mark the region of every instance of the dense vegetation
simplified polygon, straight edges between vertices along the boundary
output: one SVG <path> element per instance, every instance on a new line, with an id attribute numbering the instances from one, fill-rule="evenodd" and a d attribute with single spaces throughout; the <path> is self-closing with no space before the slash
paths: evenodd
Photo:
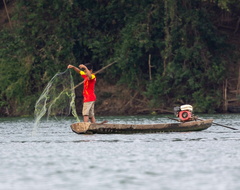
<path id="1" fill-rule="evenodd" d="M 227 12 L 237 18 L 240 14 L 240 4 L 238 0 L 132 0 L 51 0 L 17 0 L 14 5 L 14 10 L 11 14 L 11 25 L 7 24 L 0 30 L 0 106 L 2 115 L 12 115 L 31 114 L 34 109 L 34 105 L 45 85 L 57 71 L 64 71 L 69 64 L 79 65 L 87 62 L 93 62 L 96 70 L 113 61 L 118 61 L 115 65 L 111 67 L 110 74 L 105 77 L 114 84 L 124 84 L 129 88 L 140 92 L 151 101 L 151 107 L 163 107 L 176 103 L 189 103 L 194 105 L 197 111 L 202 112 L 221 110 L 222 102 L 222 86 L 225 78 L 229 75 L 228 64 L 235 64 L 239 58 L 234 52 L 234 46 L 228 43 L 228 36 L 217 28 L 220 13 Z M 5 1 L 10 3 L 15 1 Z"/>

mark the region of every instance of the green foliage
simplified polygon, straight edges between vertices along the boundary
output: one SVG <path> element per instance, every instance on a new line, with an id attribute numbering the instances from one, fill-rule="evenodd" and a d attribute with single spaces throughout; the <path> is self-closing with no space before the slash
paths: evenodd
<path id="1" fill-rule="evenodd" d="M 234 63 L 229 46 L 225 43 L 225 39 L 215 26 L 213 19 L 217 17 L 216 6 L 235 14 L 239 12 L 240 6 L 238 0 L 219 0 L 209 2 L 204 0 L 183 0 L 179 1 L 171 0 L 159 1 L 155 0 L 125 1 L 114 0 L 110 1 L 82 0 L 30 0 L 20 0 L 15 2 L 15 10 L 13 20 L 14 28 L 0 30 L 0 82 L 1 86 L 0 97 L 0 107 L 8 107 L 12 113 L 16 110 L 14 114 L 32 113 L 34 104 L 38 97 L 49 80 L 59 71 L 64 71 L 69 63 L 76 65 L 88 62 L 93 62 L 96 71 L 104 65 L 117 60 L 117 64 L 111 67 L 105 75 L 108 80 L 125 84 L 129 87 L 143 91 L 152 101 L 154 106 L 160 105 L 169 105 L 175 103 L 192 103 L 201 111 L 207 111 L 221 107 L 221 88 L 223 79 L 228 74 L 226 60 Z M 151 66 L 149 73 L 149 62 Z"/>
<path id="2" fill-rule="evenodd" d="M 14 101 L 16 105 L 21 105 L 26 99 L 24 98 L 30 94 L 29 90 L 29 86 L 31 82 L 29 75 L 28 75 L 31 68 L 31 58 L 26 56 L 23 51 L 21 51 L 24 46 L 23 42 L 21 41 L 20 37 L 8 30 L 1 30 L 0 40 L 2 43 L 2 48 L 0 48 L 0 54 L 3 55 L 0 59 L 0 98 L 2 107 L 10 107 L 9 103 Z"/>
<path id="3" fill-rule="evenodd" d="M 215 109 L 220 106 L 220 102 L 222 101 L 218 101 L 221 99 L 221 94 L 220 96 L 219 91 L 213 90 L 209 90 L 209 92 L 205 92 L 205 91 L 201 89 L 202 90 L 196 91 L 194 92 L 192 96 L 195 101 L 195 108 L 194 108 L 196 112 L 209 113 L 214 113 L 216 112 Z"/>
<path id="4" fill-rule="evenodd" d="M 148 86 L 148 90 L 147 95 L 152 99 L 153 105 L 157 106 L 156 102 L 162 103 L 165 102 L 167 106 L 175 103 L 180 104 L 189 103 L 195 105 L 198 111 L 208 112 L 220 107 L 221 102 L 220 89 L 226 73 L 226 65 L 224 61 L 220 56 L 220 52 L 225 57 L 228 51 L 223 38 L 214 27 L 209 18 L 210 16 L 204 8 L 199 8 L 198 5 L 191 4 L 192 9 L 187 9 L 180 5 L 176 6 L 176 2 L 172 1 L 167 1 L 168 5 L 165 16 L 165 44 L 166 42 L 165 48 L 162 53 L 164 56 L 164 67 L 161 75 L 158 75 Z"/>
<path id="5" fill-rule="evenodd" d="M 160 49 L 163 45 L 162 38 L 161 40 L 163 27 L 161 23 L 163 18 L 161 17 L 162 12 L 161 7 L 164 3 L 157 3 L 153 1 L 151 3 L 147 3 L 143 1 L 129 3 L 128 9 L 132 9 L 126 12 L 125 18 L 125 25 L 120 32 L 120 39 L 115 46 L 115 57 L 120 60 L 118 66 L 121 70 L 117 74 L 121 73 L 121 78 L 120 82 L 126 84 L 132 88 L 136 88 L 140 86 L 148 80 L 148 59 L 149 55 L 153 55 L 152 59 L 158 60 L 161 59 Z M 153 64 L 158 64 L 158 62 L 154 62 Z M 140 14 L 136 14 L 137 11 Z"/>

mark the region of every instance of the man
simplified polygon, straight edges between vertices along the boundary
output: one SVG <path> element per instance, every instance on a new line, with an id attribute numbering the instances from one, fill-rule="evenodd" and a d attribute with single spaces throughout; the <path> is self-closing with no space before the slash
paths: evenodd
<path id="1" fill-rule="evenodd" d="M 78 73 L 81 75 L 84 80 L 83 96 L 84 98 L 83 103 L 83 107 L 82 111 L 83 119 L 84 122 L 89 122 L 89 118 L 92 124 L 96 122 L 94 114 L 94 105 L 96 100 L 95 89 L 96 77 L 93 73 L 92 75 L 92 64 L 90 63 L 88 63 L 84 65 L 80 63 L 79 68 L 78 68 L 72 65 L 68 65 L 68 67 L 66 68 L 73 69 Z M 83 70 L 80 70 L 81 69 Z"/>

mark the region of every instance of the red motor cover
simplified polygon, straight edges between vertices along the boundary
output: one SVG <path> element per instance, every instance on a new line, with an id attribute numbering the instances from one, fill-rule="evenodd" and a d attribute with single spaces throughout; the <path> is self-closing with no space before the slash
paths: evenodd
<path id="1" fill-rule="evenodd" d="M 190 111 L 184 110 L 185 111 L 180 111 L 178 117 L 179 115 L 179 117 L 182 121 L 186 121 L 191 120 L 192 116 L 192 113 Z"/>

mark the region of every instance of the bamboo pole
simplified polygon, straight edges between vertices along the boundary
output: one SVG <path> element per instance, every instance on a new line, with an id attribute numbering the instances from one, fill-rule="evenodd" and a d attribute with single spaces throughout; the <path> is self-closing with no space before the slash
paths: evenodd
<path id="1" fill-rule="evenodd" d="M 152 69 L 151 62 L 151 54 L 149 54 L 148 62 L 149 70 L 149 79 L 152 80 L 151 67 Z"/>
<path id="2" fill-rule="evenodd" d="M 227 110 L 228 105 L 227 94 L 227 88 L 228 84 L 227 79 L 226 79 L 223 85 L 223 94 L 224 102 L 223 111 L 226 112 Z"/>
<path id="3" fill-rule="evenodd" d="M 221 126 L 227 128 L 234 130 L 238 130 L 238 129 L 231 127 L 221 124 L 213 122 L 213 124 Z M 198 118 L 198 120 L 203 121 L 205 120 Z"/>
<path id="4" fill-rule="evenodd" d="M 101 72 L 115 63 L 117 62 L 115 61 L 111 63 L 102 68 L 93 74 L 101 73 L 99 72 Z M 77 85 L 72 88 L 74 89 L 83 84 L 83 81 L 81 82 Z"/>
<path id="5" fill-rule="evenodd" d="M 236 95 L 237 97 L 240 93 L 239 91 L 240 87 L 240 67 L 239 65 L 238 77 L 238 81 L 237 86 Z"/>

